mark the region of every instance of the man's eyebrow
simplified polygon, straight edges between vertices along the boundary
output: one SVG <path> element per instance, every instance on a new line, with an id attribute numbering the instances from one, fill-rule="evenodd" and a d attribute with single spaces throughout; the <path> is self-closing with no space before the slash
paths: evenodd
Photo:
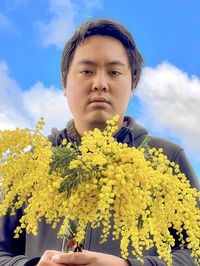
<path id="1" fill-rule="evenodd" d="M 95 62 L 90 60 L 81 60 L 76 63 L 79 65 L 86 65 L 95 66 L 99 64 Z M 116 66 L 114 65 L 119 66 L 126 67 L 126 64 L 121 61 L 117 60 L 115 60 L 110 62 L 109 62 L 105 65 L 111 66 L 109 65 L 114 66 Z"/>
<path id="2" fill-rule="evenodd" d="M 109 62 L 108 65 L 114 65 L 115 66 L 116 65 L 126 67 L 126 64 L 121 61 L 117 60 L 116 60 Z"/>
<path id="3" fill-rule="evenodd" d="M 92 61 L 88 60 L 81 60 L 76 63 L 79 65 L 96 65 L 96 63 Z"/>

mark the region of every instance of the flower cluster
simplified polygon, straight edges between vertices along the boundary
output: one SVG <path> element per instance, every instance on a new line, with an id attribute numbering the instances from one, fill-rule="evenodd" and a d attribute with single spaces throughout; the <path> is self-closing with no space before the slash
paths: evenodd
<path id="1" fill-rule="evenodd" d="M 13 212 L 25 204 L 24 213 L 20 221 L 21 225 L 15 229 L 16 237 L 21 233 L 23 228 L 37 235 L 37 226 L 42 217 L 55 228 L 64 217 L 59 233 L 60 237 L 69 229 L 71 220 L 78 219 L 78 224 L 76 239 L 79 243 L 83 241 L 88 223 L 94 228 L 102 226 L 102 242 L 106 241 L 109 234 L 112 233 L 114 239 L 120 239 L 121 254 L 123 258 L 127 258 L 129 246 L 131 245 L 133 254 L 142 262 L 142 255 L 144 250 L 156 246 L 159 256 L 165 260 L 168 265 L 172 265 L 171 249 L 176 243 L 170 231 L 172 229 L 176 231 L 182 246 L 186 243 L 192 251 L 191 255 L 195 258 L 196 262 L 200 263 L 200 242 L 199 221 L 200 213 L 197 207 L 197 199 L 200 195 L 195 189 L 190 187 L 189 181 L 174 162 L 170 162 L 161 150 L 130 147 L 125 144 L 117 143 L 112 134 L 117 130 L 116 123 L 119 117 L 117 116 L 107 122 L 107 128 L 102 132 L 97 129 L 84 133 L 80 147 L 63 143 L 62 147 L 52 148 L 46 137 L 42 136 L 39 128 L 43 124 L 43 120 L 39 122 L 39 126 L 33 134 L 30 130 L 0 131 L 0 138 L 0 170 L 1 182 L 0 186 L 3 194 L 3 200 L 0 206 L 0 216 L 5 215 L 9 207 Z M 187 234 L 187 238 L 182 237 L 184 229 Z M 31 149 L 28 153 L 25 151 L 30 145 Z"/>

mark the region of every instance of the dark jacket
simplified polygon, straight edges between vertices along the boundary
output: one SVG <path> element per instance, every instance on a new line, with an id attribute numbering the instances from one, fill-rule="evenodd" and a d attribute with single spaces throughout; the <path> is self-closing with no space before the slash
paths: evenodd
<path id="1" fill-rule="evenodd" d="M 13 239 L 13 232 L 17 225 L 22 214 L 22 210 L 18 210 L 15 216 L 6 215 L 6 216 L 0 219 L 0 266 L 20 266 L 25 265 L 27 266 L 36 265 L 45 250 L 61 250 L 62 243 L 62 239 L 57 239 L 57 235 L 58 229 L 53 229 L 43 221 L 39 225 L 38 236 L 35 237 L 25 232 L 21 235 L 19 239 Z M 196 187 L 199 191 L 200 188 L 198 180 L 182 148 L 176 144 L 160 138 L 150 137 L 149 146 L 157 148 L 163 148 L 165 153 L 170 161 L 173 161 L 180 165 L 180 170 L 184 173 L 190 181 L 192 187 Z M 92 229 L 88 226 L 84 245 L 84 249 L 100 252 L 112 254 L 120 257 L 119 241 L 112 241 L 110 236 L 105 244 L 100 244 L 101 229 Z M 129 118 L 128 126 L 124 125 L 115 136 L 118 142 L 126 143 L 130 146 L 139 146 L 148 134 L 147 130 L 142 127 Z M 182 265 L 189 266 L 195 265 L 189 251 L 186 248 L 182 250 L 178 248 L 178 241 L 176 241 L 176 245 L 173 250 L 173 266 L 178 266 Z M 166 265 L 163 261 L 159 259 L 155 247 L 144 253 L 144 266 L 156 265 L 159 266 Z M 60 145 L 63 138 L 68 137 L 65 130 L 55 133 L 55 136 L 49 136 L 54 145 Z M 131 265 L 141 265 L 130 253 L 130 257 L 128 260 Z M 175 232 L 172 232 L 176 238 L 177 238 Z"/>

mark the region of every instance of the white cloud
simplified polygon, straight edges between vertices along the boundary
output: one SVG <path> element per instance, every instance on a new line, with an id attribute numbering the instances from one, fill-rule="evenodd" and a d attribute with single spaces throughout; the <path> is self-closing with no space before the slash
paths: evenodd
<path id="1" fill-rule="evenodd" d="M 189 77 L 187 73 L 184 72 L 172 65 L 164 61 L 163 63 L 154 68 L 148 67 L 144 68 L 140 84 L 136 94 L 140 101 L 142 109 L 139 120 L 154 132 L 165 134 L 179 140 L 185 148 L 195 153 L 199 159 L 200 145 L 200 128 L 199 124 L 200 118 L 200 79 L 194 76 Z"/>
<path id="2" fill-rule="evenodd" d="M 17 83 L 13 79 L 9 77 L 9 70 L 7 65 L 6 62 L 0 62 L 0 127 L 1 129 L 5 129 L 7 128 L 12 129 L 16 127 L 17 126 L 23 126 L 26 120 L 25 116 L 22 114 L 24 113 L 22 101 L 22 92 L 19 87 Z"/>
<path id="3" fill-rule="evenodd" d="M 56 127 L 60 129 L 65 127 L 67 122 L 72 116 L 68 108 L 67 102 L 63 94 L 63 90 L 59 90 L 52 86 L 48 88 L 44 87 L 43 82 L 38 82 L 28 90 L 23 93 L 23 97 L 24 105 L 29 113 L 37 122 L 42 115 L 45 119 L 46 123 L 45 131 L 49 133 L 52 127 Z"/>
<path id="4" fill-rule="evenodd" d="M 52 15 L 52 16 L 51 20 L 47 23 L 43 22 L 38 22 L 38 26 L 40 31 L 42 40 L 44 45 L 46 46 L 52 44 L 54 44 L 60 48 L 62 48 L 67 39 L 72 33 L 73 28 L 74 30 L 74 19 L 77 14 L 76 6 L 69 0 L 50 0 L 50 6 L 49 11 Z"/>
<path id="5" fill-rule="evenodd" d="M 56 127 L 60 129 L 65 127 L 67 121 L 71 118 L 71 114 L 68 108 L 62 91 L 52 86 L 47 89 L 42 82 L 38 82 L 28 89 L 29 90 L 24 91 L 19 87 L 15 80 L 10 77 L 9 72 L 8 65 L 4 62 L 0 62 L 0 130 L 7 129 L 13 129 L 16 127 L 34 127 L 36 123 L 41 116 L 45 117 L 46 124 L 45 129 L 45 133 L 49 134 L 52 127 Z"/>
<path id="6" fill-rule="evenodd" d="M 85 1 L 77 3 L 77 1 L 69 0 L 49 0 L 49 12 L 51 15 L 51 19 L 47 22 L 41 21 L 37 22 L 37 26 L 39 30 L 41 40 L 44 46 L 47 46 L 52 44 L 57 46 L 58 48 L 62 48 L 66 42 L 72 34 L 75 29 L 76 24 L 75 21 L 80 21 L 80 18 L 88 17 L 91 11 L 95 8 L 101 8 L 101 1 L 97 0 Z"/>

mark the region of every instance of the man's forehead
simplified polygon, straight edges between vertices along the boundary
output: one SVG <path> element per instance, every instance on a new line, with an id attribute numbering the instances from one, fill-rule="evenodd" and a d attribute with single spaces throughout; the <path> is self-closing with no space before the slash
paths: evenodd
<path id="1" fill-rule="evenodd" d="M 110 36 L 95 35 L 85 39 L 83 43 L 81 43 L 76 47 L 72 60 L 73 64 L 80 66 L 81 65 L 93 65 L 93 66 L 101 64 L 108 65 L 117 65 L 122 67 L 126 67 L 129 65 L 128 58 L 126 51 L 124 47 L 120 41 Z"/>
<path id="2" fill-rule="evenodd" d="M 75 49 L 75 52 L 78 51 L 88 50 L 91 51 L 91 46 L 95 47 L 94 46 L 99 48 L 99 46 L 101 46 L 105 44 L 107 49 L 117 49 L 115 48 L 122 50 L 124 53 L 126 49 L 125 48 L 121 41 L 116 38 L 115 38 L 111 36 L 98 35 L 94 35 L 89 37 L 88 37 L 84 39 L 84 40 L 79 43 Z"/>

